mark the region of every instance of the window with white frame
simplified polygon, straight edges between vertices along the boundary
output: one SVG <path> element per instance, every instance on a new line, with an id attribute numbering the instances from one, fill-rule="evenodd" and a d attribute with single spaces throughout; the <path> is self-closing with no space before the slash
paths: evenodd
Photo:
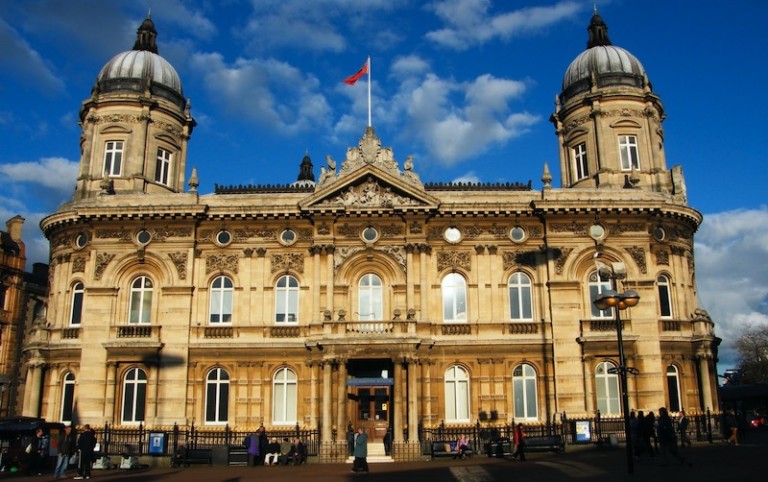
<path id="1" fill-rule="evenodd" d="M 627 171 L 640 168 L 639 157 L 639 152 L 638 148 L 637 137 L 633 135 L 619 135 L 619 146 L 621 165 L 622 170 Z"/>
<path id="2" fill-rule="evenodd" d="M 660 315 L 663 318 L 672 318 L 671 294 L 669 277 L 662 275 L 657 278 L 658 296 Z"/>
<path id="3" fill-rule="evenodd" d="M 619 380 L 616 371 L 616 365 L 610 362 L 605 361 L 598 364 L 595 373 L 595 379 L 597 407 L 602 415 L 617 415 L 621 414 L 621 409 L 619 403 Z"/>
<path id="4" fill-rule="evenodd" d="M 607 274 L 601 273 L 594 271 L 589 276 L 589 297 L 592 318 L 597 319 L 614 319 L 613 309 L 601 310 L 596 307 L 593 303 L 597 296 L 606 291 L 611 290 L 611 281 Z"/>
<path id="5" fill-rule="evenodd" d="M 229 389 L 230 385 L 228 372 L 222 368 L 214 368 L 208 374 L 206 378 L 206 399 L 205 420 L 206 424 L 226 424 L 228 420 Z"/>
<path id="6" fill-rule="evenodd" d="M 278 279 L 275 290 L 275 301 L 276 305 L 275 312 L 275 321 L 279 323 L 294 323 L 298 322 L 299 283 L 297 279 L 290 275 L 284 275 Z"/>
<path id="7" fill-rule="evenodd" d="M 463 276 L 457 273 L 449 273 L 443 279 L 441 283 L 443 311 L 443 322 L 467 322 L 467 303 L 466 282 Z"/>
<path id="8" fill-rule="evenodd" d="M 152 302 L 153 287 L 152 280 L 146 276 L 139 276 L 133 282 L 131 286 L 130 301 L 129 323 L 134 324 L 146 324 L 150 323 Z"/>
<path id="9" fill-rule="evenodd" d="M 172 157 L 172 153 L 166 149 L 158 148 L 157 154 L 155 176 L 155 181 L 164 185 L 169 185 L 170 173 Z"/>
<path id="10" fill-rule="evenodd" d="M 674 365 L 668 365 L 666 372 L 668 399 L 668 410 L 671 412 L 677 412 L 682 409 L 680 383 L 679 375 L 677 367 Z"/>
<path id="11" fill-rule="evenodd" d="M 383 297 L 382 280 L 376 274 L 366 274 L 361 279 L 359 285 L 359 321 L 366 321 L 383 320 Z"/>
<path id="12" fill-rule="evenodd" d="M 71 423 L 73 420 L 74 398 L 75 388 L 75 377 L 71 372 L 67 372 L 64 376 L 62 382 L 62 394 L 61 413 L 60 420 L 65 423 Z"/>
<path id="13" fill-rule="evenodd" d="M 123 381 L 123 395 L 122 414 L 121 421 L 125 424 L 135 424 L 145 421 L 146 390 L 147 388 L 147 377 L 145 372 L 138 368 L 131 368 L 126 374 Z"/>
<path id="14" fill-rule="evenodd" d="M 524 363 L 517 366 L 513 371 L 514 419 L 538 419 L 537 400 L 537 387 L 536 372 L 530 364 Z"/>
<path id="15" fill-rule="evenodd" d="M 470 422 L 469 401 L 469 377 L 467 371 L 462 366 L 456 365 L 452 365 L 445 373 L 444 384 L 445 382 L 445 407 L 446 411 L 445 418 L 446 422 Z"/>
<path id="16" fill-rule="evenodd" d="M 508 285 L 509 291 L 510 313 L 510 319 L 513 321 L 533 321 L 532 310 L 532 288 L 531 279 L 525 273 L 517 272 L 510 277 Z"/>
<path id="17" fill-rule="evenodd" d="M 77 326 L 81 325 L 84 294 L 84 283 L 78 282 L 73 286 L 70 315 L 70 326 Z"/>
<path id="18" fill-rule="evenodd" d="M 574 167 L 575 180 L 580 180 L 589 176 L 587 152 L 586 142 L 576 144 L 572 151 Z"/>
<path id="19" fill-rule="evenodd" d="M 110 177 L 120 177 L 122 169 L 123 147 L 123 141 L 108 141 L 105 143 L 104 158 L 104 175 Z"/>
<path id="20" fill-rule="evenodd" d="M 288 368 L 280 368 L 275 374 L 273 378 L 273 398 L 272 423 L 275 425 L 292 425 L 296 423 L 297 419 L 297 407 L 298 403 L 297 394 L 297 376 L 295 372 Z"/>
<path id="21" fill-rule="evenodd" d="M 233 296 L 233 282 L 228 276 L 218 276 L 212 281 L 210 292 L 210 323 L 214 324 L 221 323 L 230 323 L 232 320 Z"/>

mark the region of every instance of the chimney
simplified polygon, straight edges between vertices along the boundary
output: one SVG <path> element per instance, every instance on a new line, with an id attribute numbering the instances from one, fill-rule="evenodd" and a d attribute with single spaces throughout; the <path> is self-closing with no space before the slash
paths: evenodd
<path id="1" fill-rule="evenodd" d="M 18 215 L 12 218 L 6 222 L 6 228 L 9 235 L 13 241 L 18 242 L 22 242 L 22 226 L 26 219 Z"/>

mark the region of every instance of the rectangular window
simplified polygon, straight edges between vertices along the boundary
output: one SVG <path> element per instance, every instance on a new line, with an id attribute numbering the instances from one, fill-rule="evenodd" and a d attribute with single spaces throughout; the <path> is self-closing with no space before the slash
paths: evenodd
<path id="1" fill-rule="evenodd" d="M 123 141 L 109 141 L 105 143 L 104 160 L 104 175 L 111 177 L 118 177 L 121 175 L 123 151 Z"/>
<path id="2" fill-rule="evenodd" d="M 573 154 L 575 176 L 575 180 L 580 180 L 586 178 L 589 174 L 588 169 L 587 156 L 586 143 L 580 143 L 574 147 L 572 152 Z"/>
<path id="3" fill-rule="evenodd" d="M 157 154 L 155 176 L 155 181 L 164 185 L 169 185 L 170 171 L 172 155 L 171 152 L 162 148 L 158 148 Z"/>
<path id="4" fill-rule="evenodd" d="M 619 138 L 619 145 L 621 164 L 621 170 L 627 171 L 640 168 L 639 161 L 639 155 L 637 137 L 633 135 L 621 135 Z"/>

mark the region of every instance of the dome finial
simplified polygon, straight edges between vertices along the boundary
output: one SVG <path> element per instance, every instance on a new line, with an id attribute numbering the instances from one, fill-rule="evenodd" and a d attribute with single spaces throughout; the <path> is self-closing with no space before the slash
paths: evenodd
<path id="1" fill-rule="evenodd" d="M 154 24 L 150 17 L 151 12 L 150 12 L 137 30 L 137 38 L 132 50 L 150 51 L 149 52 L 157 54 L 158 52 L 156 41 L 157 33 L 155 29 Z"/>
<path id="2" fill-rule="evenodd" d="M 597 46 L 607 46 L 612 44 L 608 37 L 607 31 L 608 29 L 606 24 L 597 12 L 596 3 L 595 5 L 594 12 L 588 29 L 589 35 L 589 39 L 587 43 L 587 49 Z"/>

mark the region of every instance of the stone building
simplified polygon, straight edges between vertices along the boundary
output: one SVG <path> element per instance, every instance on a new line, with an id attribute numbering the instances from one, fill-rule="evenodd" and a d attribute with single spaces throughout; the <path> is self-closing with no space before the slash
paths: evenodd
<path id="1" fill-rule="evenodd" d="M 6 222 L 6 231 L 0 231 L 0 417 L 19 415 L 20 405 L 17 397 L 23 390 L 23 381 L 20 362 L 24 335 L 30 326 L 45 321 L 48 276 L 47 265 L 40 263 L 34 264 L 32 272 L 26 272 L 26 248 L 21 235 L 25 219 L 20 216 L 15 216 Z"/>
<path id="2" fill-rule="evenodd" d="M 149 18 L 140 26 L 134 49 L 117 55 L 104 66 L 80 112 L 82 154 L 74 199 L 40 223 L 51 244 L 51 281 L 47 323 L 28 338 L 24 353 L 27 372 L 24 412 L 57 419 L 125 425 L 167 426 L 175 423 L 211 427 L 301 427 L 321 430 L 321 460 L 345 456 L 339 434 L 350 424 L 363 426 L 374 442 L 392 429 L 394 458 L 403 460 L 418 456 L 418 427 L 465 426 L 481 420 L 547 422 L 565 412 L 573 416 L 620 415 L 616 316 L 593 307 L 593 296 L 610 288 L 613 280 L 597 265 L 622 267 L 616 288 L 639 292 L 640 304 L 621 313 L 626 364 L 633 369 L 627 386 L 632 409 L 702 410 L 717 407 L 715 366 L 718 342 L 711 319 L 696 304 L 693 238 L 703 216 L 687 204 L 682 168 L 667 166 L 664 149 L 664 108 L 640 62 L 630 53 L 609 43 L 605 22 L 595 13 L 590 24 L 588 48 L 567 67 L 552 120 L 559 145 L 561 187 L 554 187 L 546 164 L 538 191 L 531 184 L 487 184 L 423 183 L 417 172 L 418 161 L 409 156 L 401 163 L 370 126 L 338 162 L 329 155 L 316 181 L 310 157 L 303 158 L 296 183 L 283 186 L 217 186 L 213 194 L 200 194 L 195 170 L 185 179 L 188 144 L 195 126 L 176 70 L 157 53 L 155 27 Z"/>

